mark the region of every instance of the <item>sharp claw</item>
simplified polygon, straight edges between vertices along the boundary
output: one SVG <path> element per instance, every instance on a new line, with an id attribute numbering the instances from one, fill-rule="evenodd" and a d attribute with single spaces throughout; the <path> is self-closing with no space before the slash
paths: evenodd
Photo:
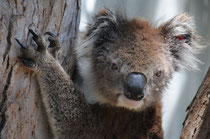
<path id="1" fill-rule="evenodd" d="M 57 36 L 53 33 L 49 31 L 47 32 L 45 32 L 44 35 L 49 35 L 48 39 L 50 43 L 51 44 L 47 47 L 51 48 L 55 47 L 57 45 L 58 39 L 57 41 Z"/>
<path id="2" fill-rule="evenodd" d="M 21 48 L 26 49 L 26 45 L 25 47 L 19 40 L 15 38 L 15 39 L 17 42 L 21 47 Z"/>
<path id="3" fill-rule="evenodd" d="M 49 32 L 45 32 L 44 35 L 48 35 L 53 37 L 56 38 L 57 37 L 54 33 L 47 31 Z"/>
<path id="4" fill-rule="evenodd" d="M 32 29 L 29 29 L 29 31 L 33 36 L 33 40 L 35 40 L 39 37 L 38 36 Z"/>
<path id="5" fill-rule="evenodd" d="M 27 61 L 26 58 L 21 57 L 17 57 L 24 63 L 28 62 Z"/>
<path id="6" fill-rule="evenodd" d="M 18 57 L 23 63 L 26 67 L 30 67 L 34 68 L 36 64 L 32 59 L 28 58 Z"/>

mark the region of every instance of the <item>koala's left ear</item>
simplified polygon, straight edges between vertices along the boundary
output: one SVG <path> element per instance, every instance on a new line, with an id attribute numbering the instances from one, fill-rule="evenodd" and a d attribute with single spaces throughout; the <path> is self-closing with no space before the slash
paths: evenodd
<path id="1" fill-rule="evenodd" d="M 161 31 L 161 35 L 163 35 L 166 45 L 166 49 L 169 50 L 170 54 L 173 58 L 173 65 L 175 70 L 177 70 L 181 67 L 183 67 L 189 69 L 198 69 L 198 66 L 197 66 L 199 62 L 194 55 L 195 54 L 199 52 L 203 47 L 204 46 L 199 45 L 199 43 L 200 37 L 196 34 L 194 22 L 193 23 L 192 17 L 190 17 L 186 14 L 182 14 L 175 17 L 159 27 L 160 31 Z"/>

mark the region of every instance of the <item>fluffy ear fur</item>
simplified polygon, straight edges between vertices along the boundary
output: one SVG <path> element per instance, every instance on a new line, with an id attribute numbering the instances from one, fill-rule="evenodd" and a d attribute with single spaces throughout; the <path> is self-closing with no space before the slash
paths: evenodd
<path id="1" fill-rule="evenodd" d="M 88 50 L 90 52 L 93 46 L 101 46 L 99 45 L 105 42 L 112 42 L 116 36 L 118 28 L 118 24 L 120 24 L 122 20 L 121 17 L 121 16 L 115 14 L 111 11 L 107 9 L 102 9 L 104 10 L 100 10 L 93 18 L 93 22 L 87 26 L 87 31 L 85 35 L 84 33 L 83 40 L 83 41 L 77 49 L 77 53 L 79 54 L 79 57 L 85 55 L 83 56 L 87 55 L 85 54 Z M 88 49 L 87 47 L 88 45 Z"/>
<path id="2" fill-rule="evenodd" d="M 199 60 L 193 55 L 199 52 L 204 47 L 200 45 L 199 44 L 200 37 L 196 34 L 195 30 L 195 26 L 191 16 L 190 18 L 186 13 L 179 15 L 170 20 L 161 26 L 160 27 L 162 36 L 163 35 L 166 42 L 167 46 L 166 46 L 170 53 L 173 57 L 173 65 L 175 70 L 177 70 L 181 67 L 191 70 L 192 69 L 193 70 L 198 69 L 198 66 Z"/>
<path id="3" fill-rule="evenodd" d="M 103 9 L 99 11 L 98 14 L 97 14 L 93 17 L 93 21 L 92 24 L 89 25 L 87 30 L 89 31 L 87 32 L 86 36 L 93 36 L 98 38 L 102 38 L 101 37 L 107 40 L 111 39 L 111 38 L 110 34 L 114 31 L 116 30 L 117 24 L 119 19 L 118 18 L 113 12 L 107 9 Z"/>

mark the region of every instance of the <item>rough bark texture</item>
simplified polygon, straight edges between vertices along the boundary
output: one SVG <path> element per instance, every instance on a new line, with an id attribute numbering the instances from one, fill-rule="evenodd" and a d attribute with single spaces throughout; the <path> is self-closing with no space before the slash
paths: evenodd
<path id="1" fill-rule="evenodd" d="M 65 44 L 63 48 L 63 52 L 59 59 L 66 71 L 71 73 L 70 68 L 73 64 L 73 59 L 72 48 L 74 45 L 78 30 L 80 15 L 80 0 L 5 0 L 0 0 L 0 138 L 5 139 L 9 139 L 13 138 L 17 139 L 24 138 L 44 138 L 42 139 L 50 138 L 50 134 L 44 110 L 43 110 L 41 102 L 39 99 L 39 88 L 32 72 L 24 68 L 18 60 L 19 50 L 18 46 L 14 39 L 17 38 L 27 45 L 32 44 L 31 37 L 28 32 L 28 28 L 30 28 L 41 34 L 47 31 L 51 31 L 60 36 L 61 43 Z"/>
<path id="2" fill-rule="evenodd" d="M 184 122 L 183 127 L 182 133 L 180 138 L 183 139 L 210 139 L 210 67 L 209 69 L 204 80 L 199 89 L 196 95 L 188 109 L 188 113 Z"/>

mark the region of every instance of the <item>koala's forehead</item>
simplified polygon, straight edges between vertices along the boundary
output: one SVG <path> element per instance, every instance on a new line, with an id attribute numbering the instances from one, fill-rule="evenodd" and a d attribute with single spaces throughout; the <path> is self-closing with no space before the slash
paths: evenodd
<path id="1" fill-rule="evenodd" d="M 163 48 L 164 48 L 163 38 L 159 34 L 159 30 L 156 29 L 151 27 L 148 22 L 140 19 L 134 19 L 136 20 L 128 21 L 120 26 L 118 30 L 114 36 L 115 36 L 114 40 L 111 42 L 104 43 L 102 48 L 100 49 L 106 48 L 110 50 L 110 54 L 111 54 L 116 57 L 123 58 L 121 59 L 130 63 L 140 65 L 156 62 L 158 63 L 158 59 L 165 56 L 163 56 L 165 53 Z"/>

